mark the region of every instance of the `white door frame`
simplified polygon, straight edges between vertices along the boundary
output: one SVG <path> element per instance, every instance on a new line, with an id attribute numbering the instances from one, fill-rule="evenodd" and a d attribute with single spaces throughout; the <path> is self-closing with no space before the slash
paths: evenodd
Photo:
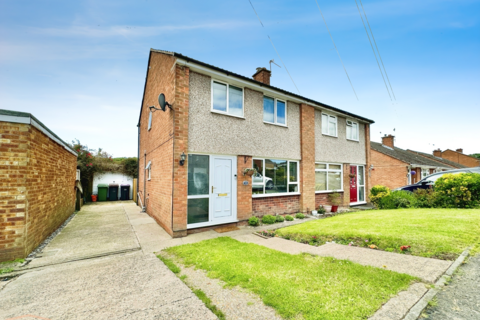
<path id="1" fill-rule="evenodd" d="M 227 156 L 215 155 L 209 154 L 209 217 L 209 221 L 200 223 L 191 224 L 187 224 L 187 229 L 197 228 L 222 224 L 236 222 L 238 222 L 237 217 L 237 156 Z M 213 215 L 214 199 L 214 181 L 213 177 L 214 173 L 214 159 L 227 159 L 232 161 L 232 176 L 231 199 L 231 209 L 232 215 L 228 217 L 214 219 Z M 188 212 L 185 213 L 188 215 Z"/>

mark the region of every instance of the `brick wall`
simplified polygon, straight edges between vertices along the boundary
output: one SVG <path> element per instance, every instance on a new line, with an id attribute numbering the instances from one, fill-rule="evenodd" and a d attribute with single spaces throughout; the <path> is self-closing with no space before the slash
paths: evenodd
<path id="1" fill-rule="evenodd" d="M 241 221 L 249 219 L 252 215 L 252 177 L 245 175 L 244 177 L 243 172 L 245 168 L 251 168 L 252 162 L 252 156 L 238 156 L 237 159 L 237 220 Z M 243 181 L 247 181 L 249 185 L 243 185 Z"/>
<path id="2" fill-rule="evenodd" d="M 0 262 L 25 257 L 66 220 L 75 208 L 75 194 L 76 156 L 69 152 L 37 129 L 27 124 L 0 122 L 0 246 Z"/>
<path id="3" fill-rule="evenodd" d="M 321 205 L 331 205 L 333 204 L 329 201 L 328 196 L 331 193 L 319 193 L 315 194 L 315 208 L 317 208 Z M 350 200 L 348 196 L 343 192 L 340 192 L 341 206 L 345 207 L 349 207 Z"/>
<path id="4" fill-rule="evenodd" d="M 371 157 L 372 157 L 371 153 L 372 153 L 371 149 L 370 138 L 370 126 L 369 124 L 365 124 L 365 148 L 366 156 L 365 177 L 365 201 L 370 202 L 369 196 L 370 190 L 372 186 L 371 177 L 371 172 L 370 167 L 372 163 Z"/>
<path id="5" fill-rule="evenodd" d="M 300 172 L 300 183 L 301 187 L 300 204 L 301 211 L 310 211 L 315 209 L 315 113 L 314 108 L 305 104 L 300 104 L 300 121 L 301 143 L 301 151 Z"/>
<path id="6" fill-rule="evenodd" d="M 374 168 L 371 172 L 370 180 L 371 184 L 370 188 L 375 185 L 382 185 L 386 186 L 391 189 L 403 186 L 407 184 L 407 166 L 408 164 L 379 152 L 371 149 L 371 164 L 373 164 Z"/>
<path id="7" fill-rule="evenodd" d="M 450 150 L 446 150 L 442 152 L 441 157 L 448 160 L 461 164 L 468 167 L 475 167 L 480 166 L 480 160 L 470 156 L 457 152 Z"/>
<path id="8" fill-rule="evenodd" d="M 139 189 L 141 200 L 146 206 L 146 212 L 156 220 L 169 234 L 173 235 L 172 225 L 173 153 L 173 130 L 174 112 L 167 107 L 165 112 L 157 111 L 152 114 L 152 127 L 148 130 L 149 111 L 148 106 L 154 106 L 159 107 L 157 101 L 159 93 L 164 93 L 167 101 L 171 104 L 175 104 L 175 58 L 159 53 L 151 52 L 149 63 L 149 71 L 147 76 L 139 130 L 140 128 L 139 183 Z M 151 160 L 151 180 L 145 181 L 145 166 Z M 144 196 L 149 199 L 144 202 Z"/>
<path id="9" fill-rule="evenodd" d="M 256 216 L 262 216 L 268 214 L 272 215 L 283 214 L 287 214 L 296 213 L 302 211 L 300 204 L 300 195 L 293 195 L 291 196 L 282 196 L 259 198 L 253 198 L 252 200 L 253 214 Z"/>

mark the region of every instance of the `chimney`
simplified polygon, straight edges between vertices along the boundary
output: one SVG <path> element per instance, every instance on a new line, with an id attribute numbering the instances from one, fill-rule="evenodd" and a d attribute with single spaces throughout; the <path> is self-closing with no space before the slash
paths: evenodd
<path id="1" fill-rule="evenodd" d="M 265 68 L 257 68 L 257 69 L 256 73 L 252 76 L 254 80 L 261 82 L 265 84 L 270 85 L 270 83 L 271 71 L 270 71 Z"/>
<path id="2" fill-rule="evenodd" d="M 436 157 L 442 158 L 442 153 L 439 147 L 438 149 L 433 151 L 433 155 Z"/>
<path id="3" fill-rule="evenodd" d="M 391 148 L 394 148 L 394 139 L 395 137 L 390 134 L 387 137 L 386 133 L 383 138 L 382 136 L 382 144 Z"/>
<path id="4" fill-rule="evenodd" d="M 457 149 L 456 148 L 456 152 L 463 153 L 463 149 L 461 148 Z"/>

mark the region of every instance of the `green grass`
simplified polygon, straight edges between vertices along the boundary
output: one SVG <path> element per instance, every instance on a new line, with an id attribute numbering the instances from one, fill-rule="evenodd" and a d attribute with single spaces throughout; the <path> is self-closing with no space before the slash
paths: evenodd
<path id="1" fill-rule="evenodd" d="M 0 275 L 12 272 L 14 269 L 12 268 L 4 268 L 0 269 Z"/>
<path id="2" fill-rule="evenodd" d="M 157 256 L 172 272 L 176 274 L 180 273 L 181 270 L 172 260 L 165 257 L 161 255 L 157 255 Z"/>
<path id="3" fill-rule="evenodd" d="M 277 230 L 278 236 L 311 243 L 313 235 L 318 238 L 314 241 L 320 244 L 332 240 L 338 243 L 345 244 L 351 242 L 358 246 L 364 246 L 375 244 L 379 249 L 394 252 L 400 252 L 400 246 L 407 245 L 411 246 L 409 253 L 413 255 L 451 260 L 455 259 L 460 254 L 468 247 L 474 245 L 473 253 L 478 250 L 480 242 L 480 209 L 399 209 L 395 210 L 373 210 L 349 213 L 326 219 L 317 220 L 298 225 L 288 227 Z"/>
<path id="4" fill-rule="evenodd" d="M 290 255 L 258 245 L 240 242 L 227 237 L 223 237 L 196 243 L 165 249 L 166 253 L 175 255 L 187 266 L 193 265 L 206 271 L 209 277 L 221 279 L 228 286 L 240 286 L 257 294 L 265 304 L 274 307 L 282 317 L 289 319 L 365 319 L 370 316 L 388 300 L 402 290 L 406 289 L 415 278 L 411 276 L 371 267 L 364 266 L 347 261 L 308 255 Z"/>

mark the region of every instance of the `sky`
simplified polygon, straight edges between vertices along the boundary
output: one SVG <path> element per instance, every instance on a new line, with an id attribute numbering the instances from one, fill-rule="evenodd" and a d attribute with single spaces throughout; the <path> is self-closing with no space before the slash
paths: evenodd
<path id="1" fill-rule="evenodd" d="M 467 154 L 480 152 L 480 1 L 466 0 L 403 0 L 362 0 L 363 4 L 395 97 L 390 98 L 354 0 L 317 0 L 357 95 L 353 91 L 319 11 L 315 0 L 295 1 L 250 0 L 262 22 L 262 27 L 249 1 L 155 1 L 149 0 L 121 1 L 0 0 L 0 108 L 31 113 L 65 141 L 79 140 L 93 149 L 101 148 L 116 157 L 137 155 L 137 126 L 150 48 L 179 52 L 195 59 L 250 77 L 257 67 L 268 67 L 269 60 L 274 59 L 281 67 L 272 66 L 272 85 L 374 120 L 371 130 L 371 141 L 380 141 L 383 134 L 395 134 L 395 146 L 431 153 L 435 148 L 452 149 L 463 148 Z"/>

